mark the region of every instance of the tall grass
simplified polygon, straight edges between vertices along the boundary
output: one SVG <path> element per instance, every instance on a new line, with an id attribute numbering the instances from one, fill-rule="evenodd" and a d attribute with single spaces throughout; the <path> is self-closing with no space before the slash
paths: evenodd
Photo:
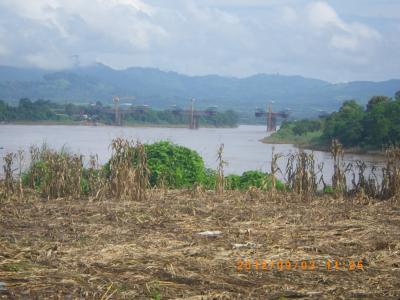
<path id="1" fill-rule="evenodd" d="M 119 138 L 112 140 L 111 147 L 113 153 L 109 163 L 110 174 L 109 175 L 109 180 L 107 181 L 108 189 L 112 196 L 120 199 L 145 200 L 146 196 L 146 190 L 149 184 L 149 177 L 150 173 L 147 167 L 147 160 L 144 145 L 138 142 L 136 143 Z"/>
<path id="2" fill-rule="evenodd" d="M 112 156 L 106 166 L 100 166 L 97 156 L 91 156 L 86 167 L 82 156 L 70 153 L 64 149 L 57 151 L 52 150 L 45 146 L 41 148 L 34 146 L 30 148 L 30 164 L 27 172 L 22 172 L 24 152 L 6 154 L 3 160 L 3 177 L 0 181 L 0 196 L 9 198 L 13 195 L 24 196 L 24 188 L 34 189 L 44 197 L 49 198 L 76 197 L 87 196 L 91 199 L 101 199 L 106 196 L 115 199 L 142 201 L 146 200 L 151 172 L 148 165 L 145 145 L 119 138 L 112 141 L 111 146 Z M 300 152 L 289 154 L 286 158 L 286 167 L 284 175 L 278 165 L 278 160 L 283 159 L 283 155 L 273 152 L 270 173 L 260 179 L 263 175 L 247 172 L 241 177 L 232 175 L 225 177 L 224 172 L 224 166 L 228 163 L 223 160 L 224 145 L 220 146 L 217 153 L 217 159 L 218 165 L 215 174 L 213 187 L 218 195 L 226 189 L 240 188 L 241 179 L 245 174 L 248 181 L 261 182 L 260 190 L 272 190 L 274 194 L 277 189 L 277 178 L 279 173 L 284 177 L 285 185 L 284 190 L 301 195 L 305 199 L 309 199 L 321 192 L 320 188 L 322 183 L 324 192 L 331 192 L 340 197 L 348 197 L 356 195 L 379 199 L 400 198 L 400 148 L 389 148 L 386 152 L 386 165 L 380 169 L 374 165 L 367 173 L 367 165 L 361 161 L 346 165 L 343 161 L 343 147 L 337 140 L 333 140 L 331 150 L 334 166 L 331 189 L 326 183 L 323 174 L 324 164 L 317 164 L 313 153 Z M 347 184 L 346 179 L 352 175 L 351 184 Z M 376 175 L 380 171 L 382 176 Z M 202 185 L 200 181 L 195 185 Z M 262 181 L 266 185 L 264 189 Z"/>
<path id="3" fill-rule="evenodd" d="M 397 196 L 398 198 L 400 195 L 400 148 L 392 147 L 386 150 L 386 158 L 387 162 L 385 167 L 382 169 L 383 177 L 380 193 L 382 195 L 386 198 Z"/>
<path id="4" fill-rule="evenodd" d="M 282 155 L 278 153 L 274 153 L 275 148 L 273 146 L 272 151 L 272 158 L 271 162 L 270 175 L 272 188 L 272 192 L 275 192 L 276 190 L 276 183 L 277 173 L 282 171 L 280 169 L 278 166 L 278 161 L 282 156 Z"/>
<path id="5" fill-rule="evenodd" d="M 14 153 L 7 153 L 4 158 L 4 163 L 3 167 L 4 175 L 3 186 L 5 198 L 12 194 L 15 190 L 14 178 L 13 173 L 14 173 L 13 164 L 14 160 L 16 156 Z"/>
<path id="6" fill-rule="evenodd" d="M 216 185 L 215 183 L 216 188 L 216 192 L 217 194 L 221 194 L 224 192 L 225 186 L 224 167 L 227 163 L 223 160 L 223 154 L 224 144 L 221 144 L 217 152 L 217 162 L 218 162 L 216 178 Z"/>
<path id="7" fill-rule="evenodd" d="M 333 139 L 331 145 L 331 153 L 334 163 L 334 171 L 332 179 L 332 185 L 333 189 L 337 194 L 341 194 L 345 191 L 346 187 L 346 183 L 345 168 L 343 161 L 344 154 L 343 147 L 337 139 Z"/>
<path id="8" fill-rule="evenodd" d="M 286 181 L 288 185 L 288 188 L 296 193 L 301 195 L 307 199 L 311 197 L 317 192 L 318 186 L 318 182 L 316 169 L 315 164 L 315 158 L 313 153 L 309 154 L 303 151 L 299 151 L 298 153 L 292 154 L 288 156 L 286 167 Z"/>
<path id="9" fill-rule="evenodd" d="M 83 169 L 83 156 L 76 154 L 71 154 L 64 150 L 64 149 L 59 152 L 43 147 L 38 153 L 36 149 L 33 149 L 35 157 L 31 157 L 31 167 L 25 180 L 31 188 L 37 189 L 45 196 L 49 198 L 57 198 L 69 196 L 74 197 L 80 197 L 82 191 L 81 184 Z"/>

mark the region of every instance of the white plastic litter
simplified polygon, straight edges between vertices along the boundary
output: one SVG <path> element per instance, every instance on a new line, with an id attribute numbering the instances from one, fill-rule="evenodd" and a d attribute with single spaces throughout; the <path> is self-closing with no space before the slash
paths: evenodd
<path id="1" fill-rule="evenodd" d="M 0 282 L 0 291 L 6 291 L 7 290 L 6 285 L 6 283 L 2 282 Z"/>
<path id="2" fill-rule="evenodd" d="M 196 233 L 199 235 L 209 237 L 217 237 L 222 235 L 223 233 L 220 231 L 203 231 L 205 232 Z"/>
<path id="3" fill-rule="evenodd" d="M 257 248 L 261 246 L 260 244 L 257 244 L 249 242 L 248 243 L 240 244 L 233 244 L 233 249 L 248 248 Z"/>

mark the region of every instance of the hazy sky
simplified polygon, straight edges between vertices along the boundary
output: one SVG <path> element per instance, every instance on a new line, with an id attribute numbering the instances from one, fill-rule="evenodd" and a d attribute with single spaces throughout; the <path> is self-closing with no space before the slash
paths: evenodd
<path id="1" fill-rule="evenodd" d="M 341 0 L 323 1 L 301 0 L 0 0 L 0 65 L 35 66 L 52 69 L 70 67 L 78 62 L 82 65 L 98 62 L 117 68 L 125 68 L 131 66 L 149 66 L 193 75 L 212 74 L 243 76 L 258 73 L 296 74 L 334 81 L 365 80 L 383 80 L 391 78 L 400 78 L 400 0 Z"/>

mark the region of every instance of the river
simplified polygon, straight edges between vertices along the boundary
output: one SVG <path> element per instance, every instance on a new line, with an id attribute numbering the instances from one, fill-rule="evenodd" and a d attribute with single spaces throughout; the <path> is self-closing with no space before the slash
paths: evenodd
<path id="1" fill-rule="evenodd" d="M 217 150 L 220 144 L 225 144 L 223 159 L 229 163 L 225 168 L 226 174 L 240 174 L 247 170 L 258 170 L 269 171 L 273 147 L 275 148 L 275 152 L 285 155 L 299 150 L 292 145 L 269 145 L 259 141 L 266 136 L 265 126 L 251 126 L 243 125 L 236 128 L 201 128 L 197 130 L 191 130 L 184 128 L 127 127 L 99 126 L 100 127 L 82 126 L 42 125 L 0 125 L 0 157 L 2 165 L 4 155 L 8 152 L 15 152 L 21 149 L 25 151 L 27 156 L 30 145 L 41 145 L 45 143 L 51 147 L 57 149 L 64 147 L 73 152 L 79 153 L 87 157 L 91 154 L 98 154 L 100 163 L 106 162 L 111 154 L 109 145 L 113 138 L 121 137 L 148 143 L 161 140 L 168 140 L 177 144 L 185 146 L 197 151 L 203 158 L 207 167 L 216 168 L 217 164 L 216 160 Z M 327 182 L 332 175 L 333 163 L 329 152 L 314 151 L 315 157 L 318 163 L 324 162 L 324 176 Z M 382 165 L 384 159 L 378 156 L 346 154 L 344 158 L 346 162 L 353 162 L 361 159 L 369 165 Z M 283 157 L 279 163 L 280 169 L 284 170 L 287 162 Z"/>

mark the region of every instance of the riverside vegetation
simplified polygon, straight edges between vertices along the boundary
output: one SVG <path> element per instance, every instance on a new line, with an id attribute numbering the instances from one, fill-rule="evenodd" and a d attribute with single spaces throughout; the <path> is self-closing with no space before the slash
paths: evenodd
<path id="1" fill-rule="evenodd" d="M 246 298 L 283 299 L 302 296 L 311 299 L 346 297 L 395 298 L 400 296 L 400 241 L 398 208 L 400 201 L 400 149 L 387 149 L 387 162 L 379 178 L 376 169 L 367 177 L 363 161 L 348 166 L 343 163 L 343 147 L 337 140 L 332 141 L 331 152 L 335 163 L 331 186 L 327 185 L 321 171 L 323 166 L 316 163 L 312 154 L 301 152 L 287 156 L 286 170 L 279 170 L 277 162 L 285 157 L 274 152 L 269 174 L 251 170 L 241 175 L 224 176 L 223 145 L 217 152 L 218 167 L 216 171 L 205 168 L 202 158 L 194 151 L 165 141 L 149 145 L 117 138 L 111 143 L 112 157 L 103 167 L 99 165 L 95 156 L 91 156 L 86 163 L 81 155 L 46 148 L 30 147 L 30 167 L 25 172 L 22 167 L 26 155 L 22 152 L 7 154 L 4 159 L 3 176 L 0 185 L 0 276 L 5 285 L 0 291 L 0 298 L 73 299 L 83 297 L 87 299 L 189 299 L 241 299 Z M 315 260 L 324 266 L 319 270 L 251 271 L 237 272 L 236 267 L 237 259 Z M 363 261 L 364 271 L 329 270 L 324 267 L 325 260 L 350 260 Z M 223 234 L 217 237 L 203 237 L 198 232 L 219 229 Z M 276 179 L 279 172 L 284 176 L 283 182 Z M 350 185 L 346 180 L 349 174 L 354 176 Z"/>
<path id="2" fill-rule="evenodd" d="M 291 191 L 310 196 L 329 191 L 333 193 L 354 194 L 362 192 L 373 198 L 386 199 L 395 196 L 400 188 L 400 149 L 391 147 L 386 150 L 387 163 L 380 171 L 376 166 L 367 174 L 367 165 L 361 161 L 345 164 L 343 160 L 344 151 L 342 145 L 336 140 L 332 140 L 331 151 L 334 162 L 334 173 L 328 186 L 323 174 L 323 164 L 317 164 L 313 155 L 302 151 L 286 156 L 286 168 L 283 172 L 278 166 L 278 160 L 285 158 L 280 153 L 273 154 L 269 174 L 258 171 L 248 171 L 240 175 L 224 175 L 223 166 L 227 163 L 223 159 L 223 144 L 218 152 L 219 170 L 206 168 L 203 160 L 196 151 L 165 141 L 149 144 L 143 144 L 118 138 L 111 143 L 112 157 L 104 166 L 100 166 L 95 155 L 89 157 L 88 166 L 84 168 L 84 157 L 64 150 L 57 151 L 50 149 L 45 145 L 40 148 L 33 145 L 30 149 L 30 166 L 25 172 L 22 168 L 25 152 L 7 153 L 4 158 L 4 196 L 15 192 L 15 176 L 19 180 L 18 191 L 22 194 L 25 187 L 39 192 L 43 196 L 53 198 L 63 197 L 71 195 L 75 197 L 83 195 L 99 198 L 101 196 L 130 194 L 145 195 L 146 188 L 160 188 L 177 189 L 197 187 L 206 190 L 247 190 L 251 189 L 285 191 Z M 278 180 L 278 175 L 284 176 L 284 181 Z M 132 191 L 121 194 L 121 190 Z M 347 180 L 352 177 L 351 183 Z"/>
<path id="3" fill-rule="evenodd" d="M 322 116 L 317 120 L 302 120 L 283 123 L 279 131 L 264 140 L 267 142 L 274 143 L 290 143 L 300 145 L 300 146 L 326 150 L 329 146 L 331 139 L 337 139 L 347 148 L 355 148 L 367 150 L 382 150 L 391 145 L 398 145 L 400 141 L 400 90 L 393 99 L 385 96 L 375 96 L 370 99 L 365 109 L 354 100 L 345 101 L 339 111 L 326 116 Z"/>
<path id="4" fill-rule="evenodd" d="M 0 100 L 0 122 L 41 122 L 64 123 L 74 123 L 85 120 L 98 123 L 114 124 L 114 113 L 105 113 L 103 109 L 103 104 L 99 101 L 92 105 L 76 105 L 71 103 L 65 104 L 61 104 L 45 100 L 30 101 L 32 100 L 25 98 L 20 100 L 17 106 L 12 106 Z M 185 126 L 190 122 L 187 115 L 176 113 L 172 110 L 155 110 L 142 106 L 138 106 L 140 112 L 133 114 L 126 114 L 124 117 L 124 124 L 128 125 L 155 124 L 160 125 Z M 232 109 L 222 112 L 215 111 L 212 115 L 199 117 L 200 124 L 204 126 L 219 127 L 236 127 L 238 123 L 238 116 Z M 113 107 L 107 107 L 112 111 Z"/>

